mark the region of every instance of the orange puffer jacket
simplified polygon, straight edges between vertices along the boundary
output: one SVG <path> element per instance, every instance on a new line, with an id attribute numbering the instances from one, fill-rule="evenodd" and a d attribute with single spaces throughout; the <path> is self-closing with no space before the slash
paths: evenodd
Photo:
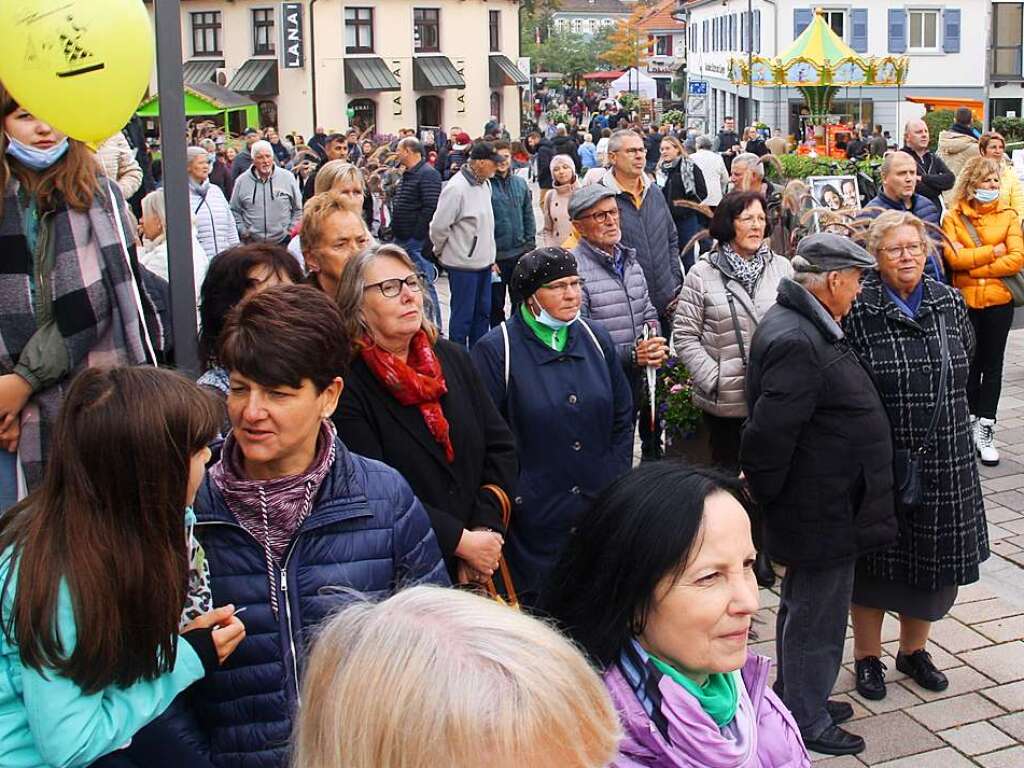
<path id="1" fill-rule="evenodd" d="M 963 246 L 957 250 L 945 246 L 945 257 L 952 275 L 953 284 L 961 291 L 968 306 L 977 309 L 1006 304 L 1012 302 L 1012 296 L 1000 278 L 1015 274 L 1024 267 L 1024 240 L 1018 215 L 1002 202 L 983 205 L 961 201 L 946 214 L 941 227 L 950 240 Z M 964 223 L 966 217 L 974 226 L 982 245 L 977 246 Z M 993 249 L 999 244 L 1003 244 L 1007 252 L 997 257 Z"/>

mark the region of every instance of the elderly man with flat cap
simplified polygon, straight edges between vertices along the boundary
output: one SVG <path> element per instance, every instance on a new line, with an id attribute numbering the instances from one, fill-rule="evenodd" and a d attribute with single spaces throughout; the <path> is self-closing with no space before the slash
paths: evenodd
<path id="1" fill-rule="evenodd" d="M 889 420 L 871 375 L 846 341 L 840 324 L 859 292 L 862 272 L 875 266 L 875 260 L 853 241 L 832 233 L 817 233 L 802 240 L 792 261 L 794 277 L 781 280 L 776 305 L 765 314 L 752 339 L 746 385 L 749 418 L 741 440 L 741 465 L 754 497 L 764 512 L 766 549 L 773 560 L 786 565 L 777 620 L 778 693 L 793 714 L 809 750 L 835 755 L 860 753 L 865 748 L 864 740 L 838 726 L 853 714 L 849 704 L 827 700 L 840 669 L 856 560 L 860 555 L 890 546 L 897 537 L 893 487 L 893 452 Z"/>
<path id="2" fill-rule="evenodd" d="M 604 185 L 591 184 L 574 191 L 568 204 L 568 213 L 579 236 L 579 243 L 573 251 L 581 277 L 585 279 L 581 309 L 583 316 L 599 321 L 611 335 L 619 359 L 634 389 L 635 406 L 640 413 L 639 420 L 642 453 L 644 460 L 656 460 L 662 457 L 660 428 L 651 429 L 645 373 L 647 366 L 659 368 L 668 357 L 667 342 L 661 335 L 658 311 L 653 303 L 644 272 L 636 257 L 636 251 L 621 243 L 620 211 L 615 192 Z"/>

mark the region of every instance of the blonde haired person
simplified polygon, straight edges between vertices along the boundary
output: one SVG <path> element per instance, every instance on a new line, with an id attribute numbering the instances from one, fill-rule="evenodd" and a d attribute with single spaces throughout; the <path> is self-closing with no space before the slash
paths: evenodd
<path id="1" fill-rule="evenodd" d="M 568 212 L 568 204 L 573 191 L 581 186 L 575 169 L 575 165 L 568 155 L 560 154 L 552 158 L 550 165 L 554 189 L 543 199 L 542 210 L 544 224 L 539 240 L 538 246 L 560 247 L 572 234 L 572 226 Z"/>
<path id="2" fill-rule="evenodd" d="M 615 758 L 620 729 L 611 702 L 598 676 L 571 643 L 541 621 L 470 593 L 417 585 L 377 604 L 361 603 L 345 609 L 330 620 L 319 635 L 307 665 L 295 738 L 295 768 L 473 768 L 481 764 L 494 768 L 601 768 Z"/>
<path id="3" fill-rule="evenodd" d="M 1018 219 L 1024 219 L 1024 188 L 1017 175 L 1014 167 L 1005 154 L 1005 138 L 999 133 L 993 131 L 982 134 L 979 141 L 979 150 L 982 156 L 995 160 L 1001 168 L 1000 185 L 1000 201 L 1013 210 L 1017 215 Z"/>
<path id="4" fill-rule="evenodd" d="M 994 428 L 1001 387 L 1002 371 L 1007 339 L 1014 315 L 1013 297 L 1002 279 L 1019 273 L 1024 264 L 1024 239 L 1018 214 L 1000 199 L 1002 170 L 995 159 L 979 156 L 970 159 L 961 172 L 953 191 L 952 204 L 943 221 L 942 228 L 952 245 L 944 248 L 954 286 L 963 294 L 977 341 L 976 351 L 971 363 L 967 386 L 967 391 L 976 450 L 983 464 L 993 466 L 999 464 L 999 454 L 994 444 Z"/>
<path id="5" fill-rule="evenodd" d="M 336 295 L 342 272 L 349 259 L 373 244 L 373 239 L 358 208 L 353 208 L 351 197 L 329 188 L 326 192 L 316 194 L 304 205 L 302 227 L 298 237 L 307 274 L 307 282 L 323 291 L 332 298 Z M 317 185 L 321 181 L 318 174 Z"/>
<path id="6" fill-rule="evenodd" d="M 165 281 L 169 281 L 168 246 L 166 239 L 166 209 L 164 191 L 162 187 L 146 195 L 141 202 L 142 216 L 140 220 L 140 226 L 142 234 L 142 247 L 138 253 L 139 261 L 145 268 Z M 194 289 L 198 305 L 200 290 L 208 268 L 210 258 L 197 238 L 194 221 L 192 221 L 191 233 L 192 239 L 192 260 L 194 271 Z"/>

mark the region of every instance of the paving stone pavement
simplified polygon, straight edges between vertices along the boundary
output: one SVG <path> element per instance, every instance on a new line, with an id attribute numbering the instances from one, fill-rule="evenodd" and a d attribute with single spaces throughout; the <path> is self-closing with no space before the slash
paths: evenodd
<path id="1" fill-rule="evenodd" d="M 879 703 L 863 699 L 855 692 L 852 652 L 852 630 L 848 630 L 843 665 L 833 694 L 854 706 L 855 717 L 846 727 L 866 738 L 867 750 L 857 757 L 831 757 L 812 753 L 815 768 L 971 768 L 1024 768 L 1024 328 L 1010 332 L 996 437 L 1002 460 L 998 467 L 980 467 L 993 556 L 982 567 L 981 581 L 961 589 L 951 614 L 934 625 L 929 646 L 935 663 L 950 679 L 949 689 L 938 694 L 925 691 L 894 668 L 898 642 L 898 623 L 895 616 L 887 616 L 883 628 L 883 647 L 886 654 L 888 695 Z M 762 607 L 758 617 L 756 650 L 774 658 L 774 626 L 778 592 L 761 589 Z"/>

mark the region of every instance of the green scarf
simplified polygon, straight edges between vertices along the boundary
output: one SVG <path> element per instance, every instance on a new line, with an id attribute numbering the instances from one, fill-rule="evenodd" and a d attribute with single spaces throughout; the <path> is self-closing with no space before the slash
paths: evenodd
<path id="1" fill-rule="evenodd" d="M 696 698 L 702 709 L 716 724 L 719 728 L 726 726 L 734 719 L 738 704 L 739 695 L 734 673 L 716 673 L 710 674 L 704 684 L 700 685 L 662 660 L 651 654 L 649 659 L 659 671 L 668 676 Z"/>
<path id="2" fill-rule="evenodd" d="M 563 351 L 567 342 L 568 332 L 568 326 L 554 330 L 540 323 L 531 313 L 524 302 L 520 307 L 520 312 L 524 321 L 542 343 L 552 349 L 559 352 Z"/>

